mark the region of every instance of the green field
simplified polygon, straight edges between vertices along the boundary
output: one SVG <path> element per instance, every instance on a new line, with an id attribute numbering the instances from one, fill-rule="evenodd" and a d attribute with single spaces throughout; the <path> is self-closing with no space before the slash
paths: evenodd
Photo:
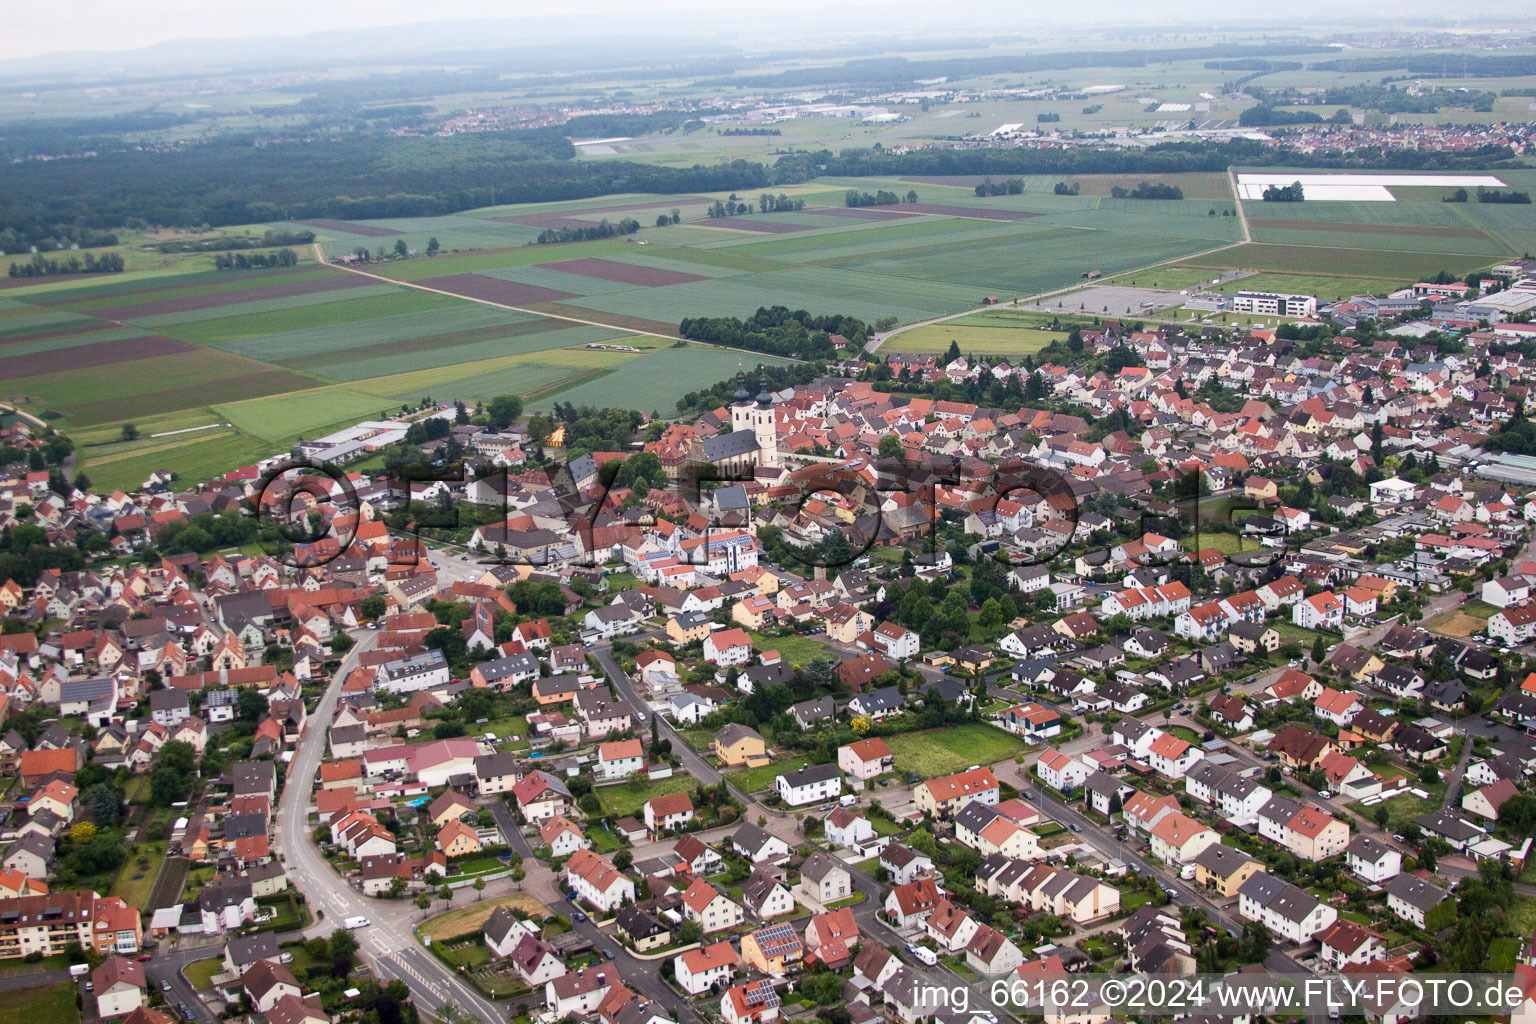
<path id="1" fill-rule="evenodd" d="M 79 1021 L 80 1014 L 76 1004 L 76 987 L 68 981 L 55 984 L 6 991 L 0 999 L 0 1024 L 72 1024 Z"/>
<path id="2" fill-rule="evenodd" d="M 957 343 L 962 352 L 982 356 L 1004 356 L 1013 358 L 1034 353 L 1056 340 L 1066 340 L 1068 333 L 1039 329 L 1038 321 L 1021 314 L 998 310 L 978 313 L 905 331 L 888 340 L 882 347 L 882 352 L 939 353 L 946 352 L 952 342 Z"/>
<path id="3" fill-rule="evenodd" d="M 961 771 L 972 765 L 985 765 L 1010 758 L 1026 745 L 1018 738 L 994 726 L 983 723 L 967 723 L 935 731 L 903 734 L 885 738 L 895 757 L 895 768 L 900 774 L 915 773 L 925 779 Z"/>
<path id="4" fill-rule="evenodd" d="M 21 285 L 0 297 L 0 357 L 59 353 L 59 368 L 6 383 L 36 408 L 60 411 L 59 426 L 93 443 L 82 465 L 99 485 L 138 485 L 152 469 L 168 468 L 190 482 L 278 453 L 300 436 L 315 436 L 422 397 L 480 399 L 515 391 L 539 412 L 558 402 L 601 407 L 622 404 L 669 416 L 685 395 L 772 358 L 693 345 L 672 349 L 668 337 L 687 316 L 747 316 L 765 305 L 917 323 L 974 309 L 992 294 L 1008 301 L 1075 287 L 1092 271 L 1142 286 L 1189 289 L 1232 267 L 1259 272 L 1221 287 L 1297 291 L 1329 299 L 1390 288 L 1444 270 L 1459 275 L 1536 246 L 1536 214 L 1522 208 L 1439 203 L 1439 194 L 1405 193 L 1400 203 L 1245 203 L 1257 241 L 1243 245 L 1225 173 L 1074 176 L 1080 195 L 1055 196 L 1056 175 L 1028 175 L 1019 194 L 978 197 L 975 179 L 826 178 L 781 189 L 806 201 L 804 211 L 709 220 L 704 210 L 719 194 L 607 196 L 360 223 L 399 234 L 365 238 L 340 224 L 315 229 L 322 248 L 333 254 L 439 239 L 442 255 L 370 263 L 354 288 L 265 299 L 288 283 L 337 278 L 347 271 L 310 264 L 287 271 L 217 272 L 206 255 L 163 257 L 138 250 L 126 275 Z M 899 333 L 887 351 L 943 352 L 954 342 L 967 354 L 1020 359 L 1063 337 L 1027 314 L 995 309 Z M 633 236 L 567 244 L 529 245 L 539 228 L 496 219 L 554 214 L 594 223 L 629 202 L 643 227 Z M 683 163 L 751 150 L 762 142 L 699 131 L 617 148 L 631 158 Z M 71 348 L 126 341 L 160 333 L 202 350 L 68 370 Z M 916 190 L 920 202 L 861 217 L 842 216 L 844 188 Z M 518 309 L 410 286 L 413 281 L 479 273 Z M 839 149 L 847 138 L 910 130 L 796 122 L 784 137 Z M 1178 184 L 1184 200 L 1141 201 L 1108 197 L 1114 185 L 1132 187 L 1142 179 Z M 1130 97 L 1115 94 L 1082 124 L 1106 126 L 1135 113 Z M 164 302 L 225 294 L 245 300 L 225 307 L 164 312 Z M 125 421 L 148 433 L 200 428 L 186 434 L 119 442 L 113 437 Z M 949 134 L 962 127 L 931 111 L 913 111 L 913 120 Z M 985 118 L 1019 112 L 1017 102 L 976 103 Z M 682 210 L 681 225 L 651 227 L 655 210 Z M 634 346 L 639 353 L 589 350 L 597 342 Z M 1060 112 L 1063 104 L 1032 100 L 1025 108 Z M 132 328 L 92 317 L 103 312 L 132 320 Z M 49 337 L 53 331 L 99 326 L 99 330 Z M 753 231 L 753 221 L 797 230 Z M 1529 188 L 1519 171 L 1506 179 Z M 592 257 L 607 264 L 565 264 Z"/>
<path id="5" fill-rule="evenodd" d="M 1207 257 L 1198 257 L 1181 262 L 1178 266 L 1220 269 L 1234 267 L 1274 272 L 1353 277 L 1369 277 L 1410 283 L 1443 270 L 1459 275 L 1497 261 L 1463 254 L 1435 252 L 1398 252 L 1369 249 L 1251 243 L 1237 246 Z"/>
<path id="6" fill-rule="evenodd" d="M 556 402 L 596 405 L 613 404 L 617 394 L 627 395 L 630 402 L 642 406 L 641 411 L 675 414 L 677 400 L 706 382 L 713 383 L 731 376 L 742 366 L 751 368 L 760 364 L 785 365 L 788 361 L 780 358 L 699 346 L 690 346 L 683 348 L 666 348 L 634 358 L 623 364 L 621 369 L 609 370 L 602 376 L 587 379 L 569 388 L 546 393 L 531 404 L 530 408 L 537 410 L 547 409 Z"/>
<path id="7" fill-rule="evenodd" d="M 339 388 L 327 388 L 276 397 L 237 402 L 215 406 L 213 411 L 240 431 L 268 441 L 282 441 L 320 433 L 322 428 L 376 417 L 388 409 L 379 398 Z"/>

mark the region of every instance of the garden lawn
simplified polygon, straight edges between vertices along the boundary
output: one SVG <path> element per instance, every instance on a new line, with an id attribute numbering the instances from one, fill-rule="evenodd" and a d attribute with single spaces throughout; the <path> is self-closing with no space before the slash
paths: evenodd
<path id="1" fill-rule="evenodd" d="M 1389 814 L 1386 828 L 1389 832 L 1398 829 L 1422 815 L 1439 809 L 1443 806 L 1446 786 L 1443 781 L 1433 786 L 1417 785 L 1430 795 L 1426 798 L 1420 798 L 1408 792 L 1370 806 L 1355 802 L 1346 805 L 1353 811 L 1368 821 L 1373 821 L 1377 807 L 1386 807 Z"/>
<path id="2" fill-rule="evenodd" d="M 129 858 L 118 872 L 109 895 L 120 897 L 129 906 L 140 908 L 145 907 L 165 853 L 165 842 L 156 841 L 143 844 L 131 850 Z M 140 857 L 148 858 L 147 866 L 139 866 Z"/>
<path id="3" fill-rule="evenodd" d="M 809 762 L 797 758 L 786 761 L 743 770 L 732 771 L 725 774 L 725 778 L 749 794 L 759 792 L 771 785 L 778 775 L 809 765 Z"/>
<path id="4" fill-rule="evenodd" d="M 548 908 L 532 896 L 524 892 L 478 902 L 437 916 L 422 924 L 419 930 L 420 935 L 431 937 L 435 941 L 446 941 L 471 933 L 478 933 L 495 910 L 503 906 L 514 910 L 521 909 L 532 918 L 538 919 L 548 914 Z"/>
<path id="5" fill-rule="evenodd" d="M 1512 937 L 1502 937 L 1490 940 L 1487 964 L 1487 968 L 1491 973 L 1505 974 L 1513 972 L 1516 962 L 1516 958 L 1520 945 L 1520 940 Z"/>
<path id="6" fill-rule="evenodd" d="M 1506 909 L 1509 922 L 1516 935 L 1524 936 L 1536 931 L 1536 898 L 1517 894 L 1514 898 L 1512 904 Z"/>
<path id="7" fill-rule="evenodd" d="M 187 965 L 183 972 L 187 979 L 194 989 L 203 990 L 211 987 L 213 976 L 223 972 L 224 966 L 220 957 L 211 957 L 206 959 L 195 961 Z"/>
<path id="8" fill-rule="evenodd" d="M 690 775 L 678 774 L 652 783 L 635 790 L 627 782 L 595 789 L 600 799 L 604 814 L 616 817 L 638 815 L 644 803 L 656 796 L 692 790 L 697 782 Z"/>
<path id="9" fill-rule="evenodd" d="M 941 730 L 884 737 L 894 754 L 896 770 L 900 773 L 915 773 L 926 779 L 958 772 L 972 765 L 985 765 L 1010 758 L 1025 746 L 1022 741 L 998 728 L 984 723 L 966 723 Z"/>
<path id="10" fill-rule="evenodd" d="M 753 632 L 749 634 L 752 638 L 754 649 L 760 653 L 770 650 L 777 650 L 784 662 L 793 665 L 805 665 L 818 659 L 831 658 L 831 653 L 823 643 L 824 635 L 776 637 Z"/>
<path id="11" fill-rule="evenodd" d="M 75 986 L 67 981 L 56 984 L 8 991 L 0 999 L 0 1024 L 72 1024 L 79 1021 L 80 1015 L 75 1003 Z"/>
<path id="12" fill-rule="evenodd" d="M 1225 556 L 1259 549 L 1261 545 L 1257 539 L 1242 537 L 1233 533 L 1203 532 L 1198 535 L 1185 538 L 1181 543 L 1188 550 L 1193 551 L 1196 543 L 1206 548 L 1214 548 Z"/>

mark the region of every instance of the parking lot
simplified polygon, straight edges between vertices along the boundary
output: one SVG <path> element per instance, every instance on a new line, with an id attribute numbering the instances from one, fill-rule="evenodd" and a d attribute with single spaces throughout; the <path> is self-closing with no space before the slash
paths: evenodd
<path id="1" fill-rule="evenodd" d="M 1178 291 L 1114 285 L 1096 285 L 1039 303 L 1025 305 L 1020 308 L 1053 313 L 1082 313 L 1113 316 L 1151 316 L 1158 310 L 1180 307 L 1187 298 Z"/>

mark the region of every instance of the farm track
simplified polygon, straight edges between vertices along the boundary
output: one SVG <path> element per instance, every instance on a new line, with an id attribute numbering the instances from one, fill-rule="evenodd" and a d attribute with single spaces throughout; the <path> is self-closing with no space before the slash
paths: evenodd
<path id="1" fill-rule="evenodd" d="M 631 330 L 627 328 L 615 328 L 611 325 L 598 321 L 542 312 L 538 310 L 465 295 L 441 289 L 428 287 L 415 282 L 392 280 L 376 274 L 339 264 L 332 264 L 327 261 L 318 243 L 314 247 L 316 258 L 324 264 L 354 274 L 382 282 L 455 298 L 544 317 L 550 317 L 584 325 L 614 329 Z M 674 341 L 681 340 L 680 335 L 634 329 L 632 333 L 664 338 Z"/>
<path id="2" fill-rule="evenodd" d="M 622 327 L 596 320 L 546 312 L 535 308 L 516 306 L 429 287 L 411 281 L 397 281 L 351 267 L 328 263 L 317 242 L 314 247 L 315 256 L 323 265 L 386 283 L 487 305 L 588 326 L 624 331 L 630 334 L 662 338 L 672 341 L 686 340 L 678 334 L 628 327 Z M 757 356 L 763 353 L 726 346 L 710 345 L 711 348 L 742 352 Z"/>
<path id="3" fill-rule="evenodd" d="M 1251 231 L 1245 212 L 1235 178 L 1235 172 L 1229 167 L 1227 171 L 1227 178 L 1242 233 L 1242 240 L 1246 243 L 1252 243 Z"/>

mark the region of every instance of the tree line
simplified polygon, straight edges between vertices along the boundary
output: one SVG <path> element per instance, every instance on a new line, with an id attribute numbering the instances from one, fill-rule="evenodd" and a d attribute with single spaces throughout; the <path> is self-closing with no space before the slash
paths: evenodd
<path id="1" fill-rule="evenodd" d="M 61 224 L 39 226 L 7 227 L 0 231 L 0 254 L 10 255 L 36 252 L 51 252 L 76 247 L 82 249 L 116 246 L 120 242 L 116 233 Z"/>
<path id="2" fill-rule="evenodd" d="M 241 269 L 297 266 L 298 258 L 294 250 L 285 248 L 274 252 L 249 254 L 243 252 L 229 253 L 225 252 L 217 253 L 214 257 L 215 268 L 222 270 L 237 270 Z"/>
<path id="3" fill-rule="evenodd" d="M 1151 183 L 1143 180 L 1133 190 L 1128 190 L 1121 186 L 1112 186 L 1110 194 L 1112 198 L 1120 199 L 1124 198 L 1154 200 L 1178 200 L 1183 198 L 1182 189 L 1177 186 L 1161 183 Z"/>
<path id="4" fill-rule="evenodd" d="M 872 149 L 848 149 L 821 159 L 821 173 L 831 176 L 1049 175 L 1118 174 L 1158 175 L 1199 171 L 1225 172 L 1230 166 L 1353 169 L 1496 169 L 1517 156 L 1509 147 L 1488 145 L 1460 152 L 1363 148 L 1347 154 L 1337 151 L 1304 152 L 1287 147 L 1273 147 L 1254 139 L 1168 141 L 1136 151 L 1081 149 L 924 149 L 898 154 Z"/>
<path id="5" fill-rule="evenodd" d="M 215 252 L 311 244 L 316 240 L 315 232 L 308 230 L 293 231 L 277 229 L 267 229 L 262 236 L 246 235 L 222 235 L 216 238 L 175 240 L 158 243 L 157 250 L 162 253 Z"/>
<path id="6" fill-rule="evenodd" d="M 46 259 L 40 254 L 34 254 L 30 261 L 10 264 L 9 273 L 10 278 L 28 278 L 76 274 L 111 273 L 122 272 L 125 268 L 125 260 L 119 253 L 104 253 L 99 256 L 87 251 L 83 257 L 71 256 L 66 260 Z"/>
<path id="7" fill-rule="evenodd" d="M 1019 178 L 1012 178 L 1000 183 L 989 179 L 976 185 L 974 191 L 978 197 L 1022 194 L 1024 190 L 1024 181 Z"/>
<path id="8" fill-rule="evenodd" d="M 872 194 L 868 192 L 851 189 L 845 193 L 845 206 L 851 208 L 899 204 L 903 201 L 902 197 L 894 192 L 882 189 Z M 915 190 L 909 190 L 904 201 L 911 203 L 917 202 L 917 195 Z"/>
<path id="9" fill-rule="evenodd" d="M 1291 184 L 1284 186 L 1274 185 L 1267 186 L 1262 193 L 1262 201 L 1269 202 L 1300 202 L 1305 200 L 1304 190 L 1300 181 L 1296 181 Z"/>
<path id="10" fill-rule="evenodd" d="M 1514 190 L 1505 191 L 1490 189 L 1480 186 L 1476 193 L 1478 203 L 1527 205 L 1531 203 L 1530 193 Z"/>
<path id="11" fill-rule="evenodd" d="M 622 218 L 616 223 L 611 223 L 605 217 L 597 225 L 588 227 L 562 227 L 546 229 L 536 237 L 536 244 L 545 244 L 595 240 L 632 234 L 639 230 L 640 226 L 639 222 L 633 218 Z"/>

